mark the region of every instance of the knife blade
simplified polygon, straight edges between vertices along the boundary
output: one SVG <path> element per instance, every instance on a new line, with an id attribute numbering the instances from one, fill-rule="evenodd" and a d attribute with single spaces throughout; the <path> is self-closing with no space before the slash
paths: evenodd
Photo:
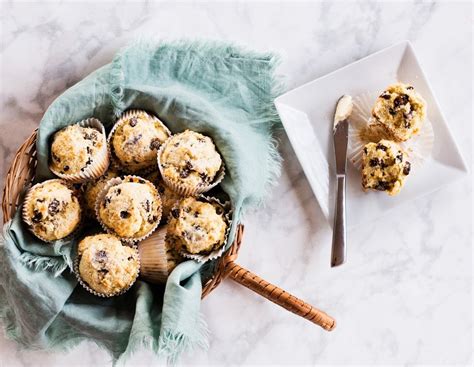
<path id="1" fill-rule="evenodd" d="M 334 126 L 333 135 L 335 156 L 336 168 L 337 190 L 334 217 L 333 236 L 332 242 L 331 265 L 333 267 L 344 264 L 346 257 L 346 205 L 345 201 L 346 181 L 346 166 L 348 138 L 348 119 L 352 111 L 352 99 L 349 95 L 344 95 L 337 101 L 336 110 L 334 118 Z"/>

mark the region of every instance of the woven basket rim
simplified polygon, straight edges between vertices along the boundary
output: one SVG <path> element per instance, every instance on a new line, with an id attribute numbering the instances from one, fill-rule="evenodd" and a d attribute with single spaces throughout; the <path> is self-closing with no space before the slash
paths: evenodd
<path id="1" fill-rule="evenodd" d="M 36 155 L 36 144 L 37 130 L 36 128 L 16 152 L 5 178 L 2 200 L 3 224 L 7 223 L 14 215 L 23 198 L 24 191 L 31 184 L 35 177 L 35 172 L 37 164 Z M 225 269 L 228 264 L 236 259 L 241 243 L 243 232 L 243 226 L 239 225 L 232 245 L 217 262 L 214 273 L 211 278 L 207 280 L 202 289 L 202 299 L 216 288 L 226 276 Z"/>

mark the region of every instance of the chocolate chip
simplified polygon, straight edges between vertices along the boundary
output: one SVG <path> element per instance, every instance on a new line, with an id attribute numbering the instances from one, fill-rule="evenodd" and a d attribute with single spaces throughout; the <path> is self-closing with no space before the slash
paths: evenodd
<path id="1" fill-rule="evenodd" d="M 119 189 L 116 189 L 116 194 L 117 196 L 121 194 L 121 188 L 117 188 Z"/>
<path id="2" fill-rule="evenodd" d="M 129 261 L 133 260 L 133 256 L 131 256 L 126 259 Z"/>
<path id="3" fill-rule="evenodd" d="M 386 99 L 387 100 L 391 98 L 391 95 L 386 91 L 384 91 L 380 96 L 380 98 Z"/>
<path id="4" fill-rule="evenodd" d="M 103 203 L 103 207 L 106 208 L 108 204 L 112 203 L 111 202 L 111 198 L 107 196 L 106 196 Z"/>
<path id="5" fill-rule="evenodd" d="M 403 105 L 407 104 L 409 101 L 409 96 L 405 94 L 404 94 L 397 96 L 394 100 L 394 107 L 396 108 Z"/>
<path id="6" fill-rule="evenodd" d="M 374 159 L 370 159 L 369 163 L 370 167 L 374 167 L 379 165 L 379 159 L 377 158 L 372 158 Z"/>
<path id="7" fill-rule="evenodd" d="M 401 163 L 403 160 L 403 153 L 399 152 L 400 153 L 396 156 L 396 160 L 397 158 Z"/>
<path id="8" fill-rule="evenodd" d="M 404 123 L 404 127 L 406 128 L 410 128 L 411 127 L 411 123 L 409 121 L 405 121 Z"/>
<path id="9" fill-rule="evenodd" d="M 150 212 L 150 202 L 151 201 L 147 200 L 141 204 L 143 205 L 143 206 L 146 212 Z"/>
<path id="10" fill-rule="evenodd" d="M 59 211 L 60 202 L 56 199 L 53 199 L 49 205 L 48 207 L 48 211 L 49 215 L 53 216 L 57 214 Z"/>
<path id="11" fill-rule="evenodd" d="M 96 252 L 96 258 L 100 260 L 103 260 L 107 258 L 107 254 L 105 250 L 100 250 Z"/>
<path id="12" fill-rule="evenodd" d="M 148 218 L 148 223 L 152 224 L 156 222 L 158 219 L 158 217 L 157 216 L 153 216 Z"/>
<path id="13" fill-rule="evenodd" d="M 174 147 L 179 147 L 179 142 L 175 142 L 177 143 L 174 143 Z"/>
<path id="14" fill-rule="evenodd" d="M 406 90 L 407 89 L 408 90 L 412 90 L 415 88 L 412 86 L 407 86 Z"/>
<path id="15" fill-rule="evenodd" d="M 194 211 L 194 217 L 197 218 L 198 218 L 199 214 L 200 213 L 196 211 L 195 213 Z"/>
<path id="16" fill-rule="evenodd" d="M 190 170 L 186 168 L 184 168 L 180 173 L 180 177 L 183 178 L 187 178 L 189 176 L 190 172 Z"/>
<path id="17" fill-rule="evenodd" d="M 390 115 L 394 116 L 396 113 L 396 112 L 393 108 L 389 108 L 389 111 Z"/>
<path id="18" fill-rule="evenodd" d="M 381 159 L 380 161 L 380 165 L 382 169 L 387 168 L 389 165 L 385 163 L 385 161 Z M 384 175 L 386 174 L 384 173 L 383 173 Z"/>
<path id="19" fill-rule="evenodd" d="M 190 161 L 186 161 L 186 168 L 191 171 L 192 169 L 193 171 L 193 166 L 191 162 Z"/>
<path id="20" fill-rule="evenodd" d="M 368 151 L 367 147 L 364 147 L 363 151 L 366 155 L 368 152 Z"/>
<path id="21" fill-rule="evenodd" d="M 221 215 L 223 214 L 223 210 L 222 207 L 218 206 L 216 206 L 215 211 L 216 209 L 216 214 Z"/>
<path id="22" fill-rule="evenodd" d="M 205 173 L 201 173 L 199 174 L 200 178 L 204 181 L 202 182 L 207 182 L 209 180 L 209 176 Z"/>
<path id="23" fill-rule="evenodd" d="M 387 151 L 387 147 L 385 145 L 378 143 L 376 147 L 377 150 L 380 150 Z"/>
<path id="24" fill-rule="evenodd" d="M 206 141 L 205 138 L 200 137 L 196 140 L 198 140 L 198 142 L 203 143 Z"/>
<path id="25" fill-rule="evenodd" d="M 146 181 L 142 179 L 138 179 L 138 183 L 142 184 L 146 184 Z"/>
<path id="26" fill-rule="evenodd" d="M 149 146 L 151 150 L 158 150 L 160 148 L 161 144 L 160 140 L 157 138 L 155 138 L 151 140 L 150 145 L 151 146 Z"/>
<path id="27" fill-rule="evenodd" d="M 379 181 L 375 189 L 379 191 L 385 191 L 389 189 L 390 185 L 388 182 L 383 181 Z"/>
<path id="28" fill-rule="evenodd" d="M 42 219 L 42 213 L 37 210 L 34 210 L 32 220 L 33 223 L 39 223 Z"/>
<path id="29" fill-rule="evenodd" d="M 86 147 L 86 151 L 89 155 L 90 153 L 91 155 L 92 151 L 90 147 Z"/>
<path id="30" fill-rule="evenodd" d="M 37 202 L 42 203 L 46 200 L 43 198 L 40 199 L 36 199 Z"/>
<path id="31" fill-rule="evenodd" d="M 180 211 L 178 210 L 180 209 L 175 209 L 177 208 L 171 210 L 171 212 L 172 216 L 177 219 L 179 218 Z"/>
<path id="32" fill-rule="evenodd" d="M 408 175 L 409 174 L 411 170 L 411 166 L 410 162 L 405 162 L 405 165 L 403 169 L 403 173 L 404 175 Z"/>
<path id="33" fill-rule="evenodd" d="M 192 227 L 196 230 L 198 230 L 198 231 L 202 229 L 203 228 L 199 225 L 195 225 Z"/>
<path id="34" fill-rule="evenodd" d="M 63 171 L 65 172 L 69 171 L 70 167 L 67 165 L 63 167 Z"/>
<path id="35" fill-rule="evenodd" d="M 181 232 L 183 233 L 181 233 L 184 238 L 189 240 L 191 236 L 189 232 L 185 230 L 183 231 Z"/>
<path id="36" fill-rule="evenodd" d="M 131 118 L 130 121 L 129 125 L 132 127 L 135 127 L 137 125 L 138 121 L 136 118 Z"/>
<path id="37" fill-rule="evenodd" d="M 120 212 L 120 216 L 122 219 L 126 219 L 130 217 L 132 215 L 127 211 L 122 211 Z"/>

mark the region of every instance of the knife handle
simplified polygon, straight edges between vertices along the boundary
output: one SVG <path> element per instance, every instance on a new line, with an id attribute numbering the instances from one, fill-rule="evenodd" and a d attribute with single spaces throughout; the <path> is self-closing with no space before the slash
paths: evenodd
<path id="1" fill-rule="evenodd" d="M 337 193 L 335 211 L 333 231 L 332 249 L 331 258 L 331 266 L 333 267 L 341 265 L 345 262 L 346 254 L 346 207 L 345 201 L 346 181 L 345 175 L 337 176 Z"/>

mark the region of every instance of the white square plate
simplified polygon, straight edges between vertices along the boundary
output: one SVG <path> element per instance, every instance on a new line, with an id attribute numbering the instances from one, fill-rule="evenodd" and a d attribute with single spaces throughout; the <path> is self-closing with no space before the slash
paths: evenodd
<path id="1" fill-rule="evenodd" d="M 382 192 L 371 191 L 366 193 L 362 190 L 360 172 L 348 161 L 347 168 L 347 218 L 349 227 L 353 227 L 379 217 L 394 207 L 436 190 L 445 185 L 458 179 L 467 173 L 467 169 L 447 125 L 432 91 L 415 55 L 412 45 L 407 40 L 375 53 L 286 93 L 275 100 L 275 104 L 288 136 L 322 210 L 328 221 L 332 225 L 335 189 L 335 166 L 332 134 L 334 110 L 337 100 L 344 94 L 355 96 L 368 92 L 381 93 L 386 86 L 398 80 L 413 85 L 426 101 L 428 108 L 428 119 L 431 121 L 434 133 L 434 143 L 431 155 L 419 169 L 412 171 L 399 195 L 391 197 Z"/>

